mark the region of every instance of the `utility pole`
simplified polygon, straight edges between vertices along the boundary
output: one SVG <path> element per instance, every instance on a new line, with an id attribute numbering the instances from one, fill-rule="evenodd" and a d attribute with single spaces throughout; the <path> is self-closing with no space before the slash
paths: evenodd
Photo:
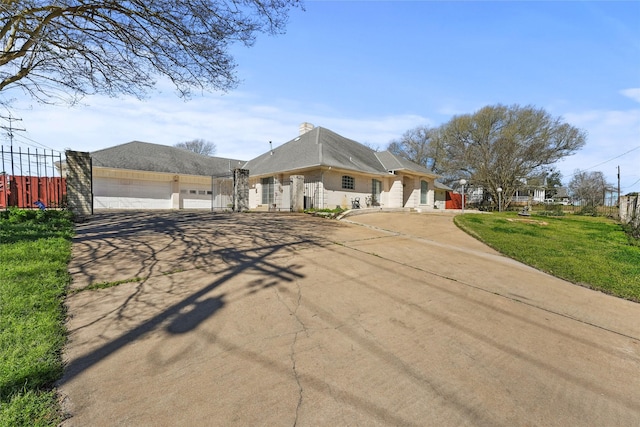
<path id="1" fill-rule="evenodd" d="M 620 167 L 618 164 L 617 169 L 617 197 L 618 195 L 617 201 L 617 205 L 619 208 L 620 204 Z"/>
<path id="2" fill-rule="evenodd" d="M 22 121 L 22 119 L 12 117 L 10 112 L 8 117 L 4 116 L 0 116 L 3 119 L 8 120 L 10 126 L 0 126 L 0 128 L 6 131 L 9 138 L 10 143 L 11 159 L 11 177 L 15 176 L 15 171 L 13 155 L 13 143 L 14 131 L 26 131 L 26 129 L 20 128 L 13 128 L 13 121 Z"/>

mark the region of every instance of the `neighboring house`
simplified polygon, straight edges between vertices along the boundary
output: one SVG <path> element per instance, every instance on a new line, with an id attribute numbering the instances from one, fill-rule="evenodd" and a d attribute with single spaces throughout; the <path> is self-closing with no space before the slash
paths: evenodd
<path id="1" fill-rule="evenodd" d="M 317 127 L 304 123 L 300 128 L 301 134 L 292 140 L 246 163 L 243 168 L 249 170 L 250 178 L 249 204 L 251 209 L 286 210 L 290 209 L 290 176 L 304 175 L 305 185 L 305 208 L 325 209 L 363 207 L 432 209 L 436 203 L 435 183 L 436 175 L 422 166 L 395 155 L 388 151 L 378 152 L 323 127 Z"/>
<path id="2" fill-rule="evenodd" d="M 556 193 L 553 198 L 554 203 L 557 203 L 565 205 L 569 205 L 571 204 L 571 200 L 568 193 L 567 188 L 563 187 L 559 187 L 556 189 Z"/>
<path id="3" fill-rule="evenodd" d="M 483 187 L 479 186 L 468 185 L 465 189 L 465 205 L 470 204 L 477 204 L 482 203 L 485 198 L 485 192 Z M 457 191 L 462 191 L 461 186 Z"/>
<path id="4" fill-rule="evenodd" d="M 539 203 L 545 203 L 545 191 L 544 187 L 530 186 L 524 186 L 517 189 L 516 192 L 511 201 L 511 205 L 524 205 L 530 202 L 534 204 Z"/>
<path id="5" fill-rule="evenodd" d="M 528 184 L 526 180 L 524 180 L 516 190 L 510 202 L 511 205 L 520 206 L 526 205 L 529 203 L 536 204 L 545 202 L 545 190 L 544 186 L 538 184 L 532 180 Z M 465 190 L 465 204 L 476 205 L 480 205 L 488 202 L 492 198 L 487 191 L 487 194 L 482 186 L 477 186 L 469 185 Z"/>
<path id="6" fill-rule="evenodd" d="M 171 209 L 218 208 L 227 209 L 231 201 L 232 188 L 231 171 L 241 166 L 246 162 L 239 160 L 205 156 L 174 147 L 143 142 L 134 141 L 91 153 L 92 160 L 94 209 Z"/>

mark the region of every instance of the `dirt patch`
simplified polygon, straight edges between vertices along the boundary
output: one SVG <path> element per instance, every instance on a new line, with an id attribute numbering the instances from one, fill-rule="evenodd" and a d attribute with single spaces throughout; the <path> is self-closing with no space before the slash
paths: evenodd
<path id="1" fill-rule="evenodd" d="M 507 221 L 512 222 L 522 222 L 531 224 L 535 224 L 543 226 L 547 226 L 548 222 L 538 220 L 530 219 L 524 219 L 508 218 Z"/>

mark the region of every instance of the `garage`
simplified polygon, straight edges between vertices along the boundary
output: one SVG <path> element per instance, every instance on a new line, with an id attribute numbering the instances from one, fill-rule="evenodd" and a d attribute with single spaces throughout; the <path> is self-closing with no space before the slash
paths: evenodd
<path id="1" fill-rule="evenodd" d="M 220 209 L 227 209 L 231 201 L 232 182 L 231 171 L 242 166 L 246 162 L 239 160 L 207 156 L 194 153 L 183 149 L 137 141 L 131 142 L 91 153 L 92 171 L 93 205 L 94 209 Z"/>
<path id="2" fill-rule="evenodd" d="M 162 182 L 133 179 L 113 178 L 95 178 L 93 187 L 94 195 L 94 208 L 99 209 L 171 209 L 172 205 L 172 191 L 171 182 Z"/>
<path id="3" fill-rule="evenodd" d="M 210 209 L 211 207 L 212 192 L 211 187 L 190 185 L 189 188 L 181 188 L 180 192 L 181 206 L 185 209 Z"/>

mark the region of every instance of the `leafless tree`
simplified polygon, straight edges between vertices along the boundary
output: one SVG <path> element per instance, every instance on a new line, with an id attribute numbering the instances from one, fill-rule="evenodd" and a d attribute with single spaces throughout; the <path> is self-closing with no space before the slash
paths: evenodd
<path id="1" fill-rule="evenodd" d="M 391 142 L 387 149 L 394 154 L 399 155 L 418 164 L 422 165 L 436 172 L 440 161 L 439 160 L 438 146 L 434 142 L 434 137 L 437 130 L 424 126 L 419 126 L 405 132 L 400 138 Z"/>
<path id="2" fill-rule="evenodd" d="M 0 5 L 0 40 L 2 47 L 0 54 L 0 92 L 11 87 L 19 87 L 41 102 L 73 101 L 84 95 L 98 93 L 110 95 L 129 94 L 141 97 L 155 84 L 155 76 L 166 76 L 172 81 L 181 97 L 188 97 L 192 90 L 229 90 L 237 84 L 234 61 L 229 52 L 229 45 L 238 42 L 251 47 L 258 33 L 283 33 L 290 8 L 300 5 L 300 0 L 200 0 L 196 1 L 174 0 L 5 0 Z"/>
<path id="3" fill-rule="evenodd" d="M 497 188 L 502 188 L 502 200 L 505 207 L 509 205 L 519 185 L 528 179 L 541 175 L 560 159 L 572 154 L 586 143 L 586 132 L 563 122 L 561 118 L 554 117 L 544 110 L 532 107 L 495 105 L 485 107 L 472 114 L 456 116 L 439 129 L 440 146 L 444 151 L 448 169 L 455 172 L 459 178 L 465 178 L 473 185 L 481 186 L 490 193 L 493 200 L 499 200 Z"/>
<path id="4" fill-rule="evenodd" d="M 216 152 L 216 146 L 214 143 L 207 141 L 203 139 L 194 139 L 194 140 L 183 142 L 177 143 L 173 146 L 175 147 L 191 151 L 195 153 L 209 156 L 213 156 Z"/>
<path id="5" fill-rule="evenodd" d="M 377 152 L 381 150 L 380 149 L 379 145 L 369 142 L 363 142 L 362 145 L 372 150 Z"/>
<path id="6" fill-rule="evenodd" d="M 613 185 L 607 183 L 603 173 L 599 171 L 595 171 L 589 172 L 576 170 L 568 186 L 573 199 L 580 202 L 583 205 L 594 207 L 604 204 L 605 194 Z"/>

